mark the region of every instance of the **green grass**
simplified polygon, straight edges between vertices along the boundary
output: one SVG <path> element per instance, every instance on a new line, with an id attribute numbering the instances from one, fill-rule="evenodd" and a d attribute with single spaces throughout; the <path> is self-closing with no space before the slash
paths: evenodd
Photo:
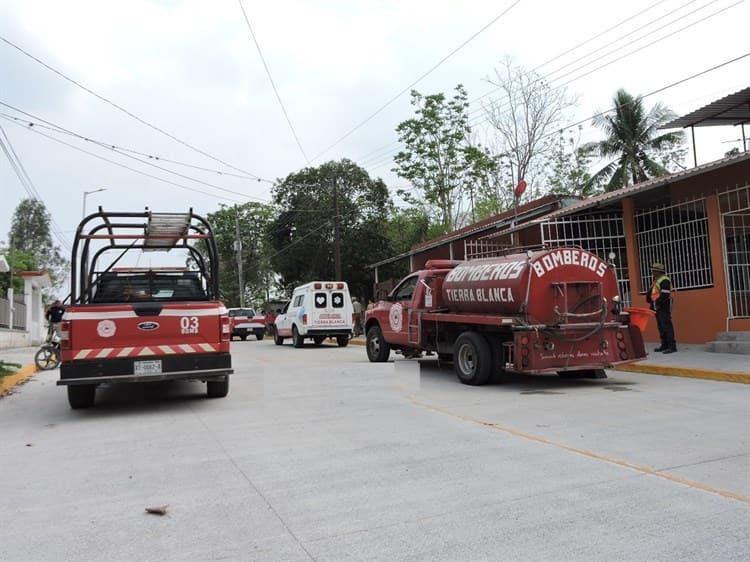
<path id="1" fill-rule="evenodd" d="M 0 379 L 8 375 L 15 374 L 17 370 L 23 366 L 21 364 L 13 363 L 0 360 Z"/>

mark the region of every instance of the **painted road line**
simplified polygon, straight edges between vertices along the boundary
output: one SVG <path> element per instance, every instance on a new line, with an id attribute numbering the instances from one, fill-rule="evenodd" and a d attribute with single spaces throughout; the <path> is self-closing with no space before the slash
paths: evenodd
<path id="1" fill-rule="evenodd" d="M 531 434 L 480 419 L 450 411 L 450 410 L 420 401 L 411 396 L 405 395 L 406 399 L 416 406 L 458 419 L 483 426 L 515 437 L 535 442 L 560 449 L 568 452 L 617 466 L 646 475 L 663 479 L 694 489 L 718 495 L 728 499 L 750 504 L 750 497 L 736 492 L 719 488 L 700 482 L 688 479 L 674 474 L 595 452 L 558 442 L 536 435 Z"/>

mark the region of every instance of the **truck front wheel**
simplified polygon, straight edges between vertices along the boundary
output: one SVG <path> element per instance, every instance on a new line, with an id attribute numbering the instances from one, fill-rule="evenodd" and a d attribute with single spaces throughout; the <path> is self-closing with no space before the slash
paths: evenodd
<path id="1" fill-rule="evenodd" d="M 368 329 L 366 337 L 366 348 L 368 359 L 372 362 L 385 362 L 388 360 L 390 353 L 390 347 L 388 343 L 384 341 L 382 332 L 379 326 L 375 325 Z"/>
<path id="2" fill-rule="evenodd" d="M 68 400 L 71 408 L 76 409 L 87 408 L 93 406 L 95 398 L 96 385 L 90 385 L 71 385 L 67 386 Z"/>
<path id="3" fill-rule="evenodd" d="M 454 369 L 458 378 L 463 384 L 474 385 L 482 385 L 486 384 L 493 371 L 492 358 L 492 350 L 486 339 L 480 334 L 473 332 L 464 332 L 456 339 L 454 357 Z"/>

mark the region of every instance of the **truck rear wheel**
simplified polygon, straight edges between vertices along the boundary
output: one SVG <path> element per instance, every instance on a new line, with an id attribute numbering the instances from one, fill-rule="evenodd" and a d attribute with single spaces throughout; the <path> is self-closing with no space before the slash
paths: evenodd
<path id="1" fill-rule="evenodd" d="M 385 362 L 388 360 L 390 353 L 390 347 L 388 343 L 384 341 L 382 332 L 379 326 L 375 325 L 368 329 L 366 337 L 366 350 L 368 358 L 371 362 Z"/>
<path id="2" fill-rule="evenodd" d="M 325 337 L 323 336 L 314 336 L 313 339 L 315 345 L 318 346 L 322 345 L 325 340 Z"/>
<path id="3" fill-rule="evenodd" d="M 258 341 L 263 340 L 265 335 L 264 332 L 265 331 L 256 331 L 255 334 L 256 338 Z"/>
<path id="4" fill-rule="evenodd" d="M 456 339 L 454 357 L 454 369 L 460 382 L 470 385 L 482 385 L 486 384 L 493 371 L 492 357 L 492 350 L 486 339 L 480 334 L 473 332 L 464 332 Z"/>
<path id="5" fill-rule="evenodd" d="M 293 345 L 295 348 L 299 348 L 303 347 L 304 343 L 304 338 L 300 335 L 296 326 L 293 326 L 292 331 L 292 337 Z"/>
<path id="6" fill-rule="evenodd" d="M 348 345 L 349 341 L 349 337 L 347 336 L 337 336 L 336 339 L 337 343 L 339 347 L 345 347 Z"/>
<path id="7" fill-rule="evenodd" d="M 207 396 L 210 398 L 222 398 L 227 396 L 229 387 L 229 379 L 227 376 L 225 380 L 213 381 L 207 381 Z"/>
<path id="8" fill-rule="evenodd" d="M 273 333 L 274 343 L 279 346 L 283 344 L 284 339 L 283 337 L 279 335 L 278 331 L 274 326 Z"/>
<path id="9" fill-rule="evenodd" d="M 68 385 L 67 388 L 68 400 L 71 408 L 76 409 L 87 408 L 93 406 L 95 399 L 95 395 L 96 385 L 90 385 Z"/>

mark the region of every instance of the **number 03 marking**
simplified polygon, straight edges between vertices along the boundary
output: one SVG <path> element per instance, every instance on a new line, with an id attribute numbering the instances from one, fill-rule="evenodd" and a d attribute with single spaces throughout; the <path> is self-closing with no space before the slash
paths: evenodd
<path id="1" fill-rule="evenodd" d="M 190 317 L 181 317 L 180 320 L 181 334 L 197 334 L 199 330 L 199 319 L 195 315 Z"/>

